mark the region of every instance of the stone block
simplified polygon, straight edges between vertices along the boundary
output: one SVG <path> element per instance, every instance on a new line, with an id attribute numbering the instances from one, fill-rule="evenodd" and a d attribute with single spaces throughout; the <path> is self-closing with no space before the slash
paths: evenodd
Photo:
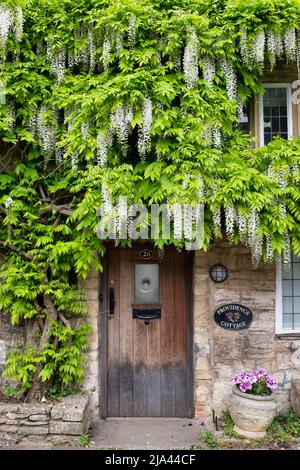
<path id="1" fill-rule="evenodd" d="M 211 370 L 211 366 L 209 361 L 207 358 L 200 355 L 197 355 L 195 363 L 195 369 L 200 372 L 200 376 L 201 375 L 201 371 L 209 371 Z"/>
<path id="2" fill-rule="evenodd" d="M 7 413 L 7 418 L 10 420 L 17 420 L 27 418 L 29 416 L 29 412 L 25 412 L 19 411 L 20 412 L 12 413 Z"/>
<path id="3" fill-rule="evenodd" d="M 58 420 L 74 422 L 78 422 L 83 421 L 86 415 L 89 414 L 89 399 L 88 395 L 75 395 L 73 396 L 65 397 L 64 400 L 56 405 L 54 405 L 51 411 L 51 420 Z"/>
<path id="4" fill-rule="evenodd" d="M 44 414 L 35 414 L 28 417 L 29 421 L 35 421 L 33 422 L 42 421 L 49 421 L 50 417 L 50 415 Z"/>
<path id="5" fill-rule="evenodd" d="M 293 377 L 291 384 L 290 397 L 291 405 L 295 413 L 299 418 L 300 416 L 300 380 L 298 379 L 294 379 Z"/>
<path id="6" fill-rule="evenodd" d="M 0 365 L 1 365 L 5 364 L 6 356 L 6 342 L 4 340 L 0 339 Z"/>
<path id="7" fill-rule="evenodd" d="M 44 426 L 48 423 L 45 421 L 30 421 L 29 419 L 27 420 L 20 420 L 20 425 L 31 426 Z"/>
<path id="8" fill-rule="evenodd" d="M 219 378 L 227 378 L 229 382 L 233 374 L 233 370 L 231 365 L 225 364 L 218 364 L 215 368 L 216 373 Z"/>
<path id="9" fill-rule="evenodd" d="M 242 353 L 245 359 L 249 359 L 264 360 L 273 355 L 273 344 L 272 337 L 269 332 L 252 331 L 250 330 L 247 335 L 243 337 Z"/>
<path id="10" fill-rule="evenodd" d="M 41 425 L 43 426 L 30 426 L 24 425 L 17 428 L 18 429 L 18 433 L 22 435 L 47 435 L 49 432 L 49 426 Z"/>
<path id="11" fill-rule="evenodd" d="M 276 402 L 276 414 L 279 415 L 285 414 L 290 408 L 290 402 L 289 391 L 277 391 L 274 393 L 274 397 Z"/>
<path id="12" fill-rule="evenodd" d="M 17 426 L 1 425 L 0 426 L 0 432 L 7 433 L 16 433 L 18 432 L 18 428 Z"/>
<path id="13" fill-rule="evenodd" d="M 85 434 L 88 430 L 88 426 L 87 422 L 77 422 L 57 421 L 51 421 L 49 431 L 50 429 L 50 434 L 55 434 L 76 435 L 80 435 Z"/>

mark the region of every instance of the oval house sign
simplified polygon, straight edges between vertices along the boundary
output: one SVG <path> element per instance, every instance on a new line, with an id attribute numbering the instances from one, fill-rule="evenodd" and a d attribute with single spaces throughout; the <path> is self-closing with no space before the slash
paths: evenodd
<path id="1" fill-rule="evenodd" d="M 252 321 L 252 313 L 249 309 L 242 305 L 238 304 L 228 304 L 222 306 L 217 309 L 214 315 L 214 319 L 217 324 L 221 327 L 227 330 L 232 330 L 236 331 L 248 328 Z"/>

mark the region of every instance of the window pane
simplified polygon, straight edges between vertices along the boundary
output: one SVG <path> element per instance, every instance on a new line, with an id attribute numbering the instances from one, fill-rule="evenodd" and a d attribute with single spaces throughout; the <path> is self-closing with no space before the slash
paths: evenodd
<path id="1" fill-rule="evenodd" d="M 263 97 L 263 104 L 264 116 L 263 120 L 264 124 L 264 140 L 265 144 L 271 141 L 274 136 L 279 136 L 283 138 L 288 138 L 288 119 L 287 96 L 287 88 L 281 87 L 273 88 L 266 88 Z"/>
<path id="2" fill-rule="evenodd" d="M 283 315 L 283 328 L 287 329 L 300 331 L 300 258 L 294 255 L 292 255 L 291 267 L 286 271 L 282 266 L 282 291 L 283 299 L 282 297 Z"/>
<path id="3" fill-rule="evenodd" d="M 300 296 L 300 280 L 294 280 L 293 283 L 293 293 L 292 295 L 296 296 Z"/>
<path id="4" fill-rule="evenodd" d="M 292 277 L 293 272 L 292 268 L 286 269 L 283 265 L 282 270 L 282 278 L 285 279 L 292 279 L 293 275 Z"/>
<path id="5" fill-rule="evenodd" d="M 288 329 L 292 329 L 293 327 L 293 315 L 283 315 L 283 328 Z"/>
<path id="6" fill-rule="evenodd" d="M 294 328 L 296 329 L 300 329 L 300 315 L 295 315 L 294 318 Z"/>
<path id="7" fill-rule="evenodd" d="M 144 263 L 142 264 L 135 264 L 135 303 L 140 303 L 144 304 L 153 303 L 159 303 L 159 264 L 148 264 Z"/>
<path id="8" fill-rule="evenodd" d="M 294 315 L 300 314 L 300 297 L 294 297 L 293 302 L 293 311 Z"/>
<path id="9" fill-rule="evenodd" d="M 293 287 L 292 280 L 283 280 L 282 288 L 283 296 L 292 296 L 293 294 Z"/>
<path id="10" fill-rule="evenodd" d="M 292 314 L 293 312 L 293 298 L 291 297 L 284 297 L 283 300 L 283 310 L 284 314 L 289 313 L 287 314 Z"/>

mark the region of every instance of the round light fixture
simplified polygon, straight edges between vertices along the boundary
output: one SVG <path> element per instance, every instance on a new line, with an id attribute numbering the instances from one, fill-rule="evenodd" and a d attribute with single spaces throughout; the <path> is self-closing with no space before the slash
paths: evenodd
<path id="1" fill-rule="evenodd" d="M 226 267 L 224 265 L 220 264 L 216 264 L 210 268 L 210 276 L 213 281 L 217 283 L 219 283 L 223 282 L 227 279 L 228 275 L 228 271 Z"/>

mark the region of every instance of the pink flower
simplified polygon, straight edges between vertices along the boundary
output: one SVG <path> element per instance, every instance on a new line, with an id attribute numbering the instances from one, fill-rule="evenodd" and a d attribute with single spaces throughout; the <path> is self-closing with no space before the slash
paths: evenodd
<path id="1" fill-rule="evenodd" d="M 269 378 L 266 383 L 267 387 L 271 389 L 272 390 L 276 390 L 278 386 L 277 381 L 275 379 L 271 378 Z"/>
<path id="2" fill-rule="evenodd" d="M 261 368 L 262 369 L 259 369 L 253 372 L 255 373 L 255 374 L 259 379 L 266 376 L 267 375 L 267 371 L 265 369 Z"/>
<path id="3" fill-rule="evenodd" d="M 241 383 L 239 389 L 243 392 L 245 392 L 252 389 L 252 384 L 248 381 L 249 382 L 245 382 Z"/>
<path id="4" fill-rule="evenodd" d="M 255 374 L 252 372 L 250 373 L 248 373 L 248 379 L 251 384 L 255 383 L 257 382 L 257 378 Z"/>
<path id="5" fill-rule="evenodd" d="M 236 385 L 240 383 L 240 379 L 238 374 L 236 374 L 232 377 L 231 382 L 235 385 Z"/>

